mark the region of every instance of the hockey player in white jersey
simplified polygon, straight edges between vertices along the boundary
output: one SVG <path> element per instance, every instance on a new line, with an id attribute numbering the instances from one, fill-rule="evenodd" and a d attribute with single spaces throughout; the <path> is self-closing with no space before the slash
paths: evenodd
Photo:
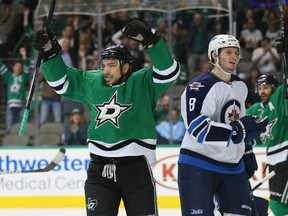
<path id="1" fill-rule="evenodd" d="M 178 162 L 178 182 L 181 204 L 182 216 L 199 215 L 213 215 L 214 206 L 213 201 L 213 196 L 217 197 L 220 212 L 224 215 L 251 215 L 251 202 L 249 194 L 250 190 L 249 178 L 253 175 L 257 167 L 256 159 L 251 146 L 245 146 L 245 142 L 253 139 L 259 136 L 268 123 L 267 119 L 260 122 L 257 117 L 245 115 L 245 101 L 247 94 L 247 88 L 245 84 L 240 78 L 233 74 L 241 57 L 241 52 L 239 42 L 235 37 L 231 35 L 222 34 L 214 37 L 209 43 L 208 54 L 209 59 L 213 65 L 213 69 L 205 74 L 200 75 L 192 79 L 187 85 L 181 98 L 181 112 L 186 128 L 186 132 L 182 142 Z"/>

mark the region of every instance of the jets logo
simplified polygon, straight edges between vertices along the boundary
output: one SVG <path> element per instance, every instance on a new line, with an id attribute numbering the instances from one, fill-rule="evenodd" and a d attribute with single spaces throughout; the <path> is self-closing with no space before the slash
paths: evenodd
<path id="1" fill-rule="evenodd" d="M 241 111 L 241 106 L 239 102 L 235 100 L 230 100 L 232 101 L 228 101 L 223 107 L 221 111 L 221 122 L 224 123 L 228 124 L 239 119 Z"/>
<path id="2" fill-rule="evenodd" d="M 119 119 L 122 114 L 132 107 L 132 105 L 130 104 L 121 104 L 118 102 L 117 101 L 117 92 L 115 92 L 113 96 L 110 98 L 108 102 L 104 102 L 103 104 L 94 104 L 94 106 L 98 111 L 98 113 L 96 119 L 96 125 L 95 127 L 97 128 L 106 123 L 107 122 L 108 122 L 112 123 L 115 127 L 119 128 Z"/>

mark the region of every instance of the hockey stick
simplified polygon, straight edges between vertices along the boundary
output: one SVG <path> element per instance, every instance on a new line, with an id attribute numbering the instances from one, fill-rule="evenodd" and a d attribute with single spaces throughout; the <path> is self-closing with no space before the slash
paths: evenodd
<path id="1" fill-rule="evenodd" d="M 275 173 L 276 172 L 272 171 L 255 186 L 250 190 L 250 193 L 252 205 L 253 213 L 255 213 L 251 215 L 260 216 L 258 209 L 253 192 L 257 189 L 264 183 L 275 175 Z"/>
<path id="2" fill-rule="evenodd" d="M 0 172 L 0 175 L 7 174 L 11 174 L 28 173 L 35 173 L 44 172 L 48 172 L 54 169 L 63 159 L 65 155 L 66 151 L 64 148 L 61 148 L 53 160 L 44 168 L 33 170 L 24 170 L 6 171 Z"/>
<path id="3" fill-rule="evenodd" d="M 283 75 L 284 85 L 284 95 L 287 100 L 288 97 L 288 74 L 287 61 L 285 51 L 286 53 L 286 49 L 284 49 L 284 51 L 281 56 L 282 64 Z M 285 25 L 288 25 L 288 23 L 285 23 L 285 20 L 287 20 L 287 16 L 284 12 L 283 7 L 284 9 L 284 4 L 283 0 L 278 0 L 278 4 L 279 8 L 280 16 L 280 37 L 284 39 L 285 37 Z M 286 117 L 288 114 L 288 103 L 286 100 L 285 105 L 285 109 Z M 286 10 L 287 12 L 287 9 Z M 285 46 L 286 48 L 286 45 Z"/>
<path id="4" fill-rule="evenodd" d="M 25 130 L 28 118 L 29 115 L 31 102 L 34 94 L 35 89 L 38 79 L 39 72 L 42 58 L 43 54 L 43 50 L 42 50 L 38 52 L 38 54 L 36 64 L 32 80 L 32 83 L 31 83 L 27 101 L 26 104 L 24 113 L 22 119 L 19 131 L 19 135 L 22 136 L 24 135 Z M 54 11 L 56 3 L 56 0 L 52 0 L 51 3 L 48 16 L 47 18 L 46 27 L 49 27 L 50 23 L 51 25 L 52 18 Z"/>
<path id="5" fill-rule="evenodd" d="M 250 190 L 255 191 L 257 189 L 268 180 L 274 176 L 276 174 L 275 171 L 270 172 L 265 178 L 264 178 L 255 186 Z"/>

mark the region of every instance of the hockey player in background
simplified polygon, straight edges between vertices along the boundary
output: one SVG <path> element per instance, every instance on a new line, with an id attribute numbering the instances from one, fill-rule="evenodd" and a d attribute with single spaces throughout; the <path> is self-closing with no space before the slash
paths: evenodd
<path id="1" fill-rule="evenodd" d="M 235 37 L 231 35 L 222 34 L 216 36 L 210 41 L 208 49 L 208 55 L 210 62 L 214 65 L 213 69 L 204 74 L 193 78 L 187 85 L 181 98 L 181 113 L 185 124 L 186 130 L 181 146 L 178 162 L 178 184 L 180 196 L 182 216 L 199 215 L 213 215 L 213 211 L 215 207 L 213 201 L 216 196 L 219 207 L 219 211 L 225 215 L 251 215 L 252 209 L 251 210 L 250 188 L 249 179 L 257 168 L 257 162 L 251 146 L 245 146 L 245 142 L 258 137 L 267 124 L 268 120 L 259 121 L 256 117 L 245 115 L 245 101 L 247 94 L 247 88 L 244 82 L 233 73 L 241 57 L 241 52 L 239 42 Z"/>
<path id="2" fill-rule="evenodd" d="M 288 120 L 288 116 L 285 112 L 285 104 L 284 89 L 284 84 L 281 84 L 278 88 L 278 81 L 275 75 L 263 75 L 257 80 L 258 91 L 261 101 L 252 105 L 247 111 L 247 114 L 256 115 L 260 118 L 268 117 L 269 121 L 265 132 L 260 135 L 260 138 L 257 144 L 263 144 L 267 149 L 267 163 L 269 168 L 269 172 L 275 171 L 276 175 L 269 180 L 269 185 L 270 197 L 269 204 L 272 211 L 275 216 L 279 216 L 288 215 L 288 134 L 287 130 Z"/>
<path id="3" fill-rule="evenodd" d="M 150 166 L 156 162 L 155 150 L 156 146 L 156 132 L 153 114 L 158 99 L 173 83 L 177 78 L 180 72 L 179 65 L 172 57 L 165 43 L 154 30 L 138 20 L 133 20 L 122 29 L 123 35 L 140 42 L 146 50 L 154 65 L 134 72 L 130 70 L 133 60 L 130 52 L 127 47 L 120 45 L 108 47 L 101 53 L 101 70 L 92 72 L 79 70 L 65 65 L 59 54 L 61 49 L 54 34 L 48 29 L 41 30 L 36 32 L 34 42 L 35 49 L 39 50 L 44 49 L 42 67 L 46 79 L 58 94 L 86 105 L 91 112 L 92 118 L 88 131 L 88 138 L 87 142 L 91 159 L 87 173 L 87 179 L 85 185 L 85 191 L 87 216 L 104 215 L 117 216 L 121 198 L 123 201 L 127 215 L 149 215 L 154 216 L 158 215 L 155 183 Z"/>

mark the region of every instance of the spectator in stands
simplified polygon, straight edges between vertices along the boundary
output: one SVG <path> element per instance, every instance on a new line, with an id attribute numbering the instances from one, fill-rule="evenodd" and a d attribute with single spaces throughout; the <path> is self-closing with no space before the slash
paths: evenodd
<path id="1" fill-rule="evenodd" d="M 145 61 L 145 54 L 143 48 L 141 51 L 139 48 L 139 42 L 136 41 L 131 39 L 128 39 L 128 46 L 130 50 L 131 54 L 133 57 L 133 62 L 132 66 L 131 71 L 136 71 L 142 68 L 143 68 Z"/>
<path id="2" fill-rule="evenodd" d="M 42 98 L 40 112 L 40 124 L 42 124 L 48 121 L 48 117 L 51 110 L 54 118 L 54 122 L 60 123 L 62 118 L 62 109 L 61 96 L 56 93 L 49 85 L 45 79 L 43 74 L 44 73 L 40 72 L 38 77 L 38 81 L 42 84 L 41 95 Z"/>
<path id="3" fill-rule="evenodd" d="M 35 50 L 33 49 L 30 50 L 30 48 L 32 48 L 33 35 L 33 31 L 32 26 L 30 26 L 29 18 L 30 14 L 31 11 L 29 7 L 24 7 L 23 12 L 23 25 L 24 33 L 25 37 L 28 42 L 29 48 L 28 53 L 28 57 L 33 58 L 35 55 Z"/>
<path id="4" fill-rule="evenodd" d="M 278 72 L 277 71 L 277 66 L 279 66 L 280 62 L 280 57 L 275 47 L 271 47 L 270 43 L 270 39 L 266 37 L 264 37 L 261 42 L 261 47 L 259 47 L 253 50 L 251 60 L 254 64 L 259 70 L 261 74 L 265 74 Z"/>
<path id="5" fill-rule="evenodd" d="M 83 70 L 87 70 L 88 58 L 88 51 L 86 45 L 81 43 L 79 46 L 78 55 L 78 68 Z"/>
<path id="6" fill-rule="evenodd" d="M 256 21 L 256 25 L 259 30 L 261 31 L 263 36 L 264 36 L 267 30 L 268 24 L 267 26 L 269 14 L 271 13 L 271 9 L 269 8 L 264 4 L 263 3 L 260 7 L 255 10 L 255 14 L 254 19 Z"/>
<path id="7" fill-rule="evenodd" d="M 168 121 L 169 119 L 169 108 L 170 98 L 168 94 L 164 94 L 158 101 L 159 101 L 157 107 L 154 112 L 154 118 L 156 125 L 159 124 L 164 121 Z"/>
<path id="8" fill-rule="evenodd" d="M 213 67 L 210 61 L 206 61 L 208 62 L 204 62 L 201 66 L 201 73 L 207 73 L 208 71 L 213 69 Z"/>
<path id="9" fill-rule="evenodd" d="M 102 45 L 103 47 L 110 46 L 113 44 L 118 44 L 113 41 L 113 37 L 116 32 L 118 32 L 115 25 L 114 20 L 114 18 L 111 18 L 111 15 L 113 14 L 109 14 L 108 16 L 107 14 L 105 21 L 103 22 L 102 31 L 103 43 Z"/>
<path id="10" fill-rule="evenodd" d="M 241 47 L 243 47 L 243 52 L 244 50 L 243 56 L 246 55 L 247 57 L 247 59 L 251 59 L 252 53 L 254 49 L 260 46 L 261 41 L 263 38 L 262 32 L 258 29 L 257 30 L 256 24 L 254 19 L 251 18 L 247 20 L 246 24 L 247 28 L 243 29 L 240 33 L 240 37 L 239 42 L 240 40 Z"/>
<path id="11" fill-rule="evenodd" d="M 79 33 L 79 42 L 80 44 L 84 44 L 86 48 L 87 52 L 87 53 L 91 53 L 94 50 L 98 48 L 97 46 L 96 48 L 97 43 L 96 36 L 97 29 L 96 28 L 96 22 L 94 18 L 92 22 L 92 23 L 84 26 Z"/>
<path id="12" fill-rule="evenodd" d="M 96 70 L 98 66 L 99 62 L 99 52 L 98 50 L 94 50 L 91 55 L 88 55 L 87 58 L 87 69 L 90 70 Z"/>
<path id="13" fill-rule="evenodd" d="M 216 16 L 212 23 L 212 27 L 214 28 L 214 33 L 217 34 L 229 33 L 229 18 L 224 14 L 227 13 L 222 10 L 215 10 L 215 16 Z"/>
<path id="14" fill-rule="evenodd" d="M 13 66 L 12 71 L 10 71 L 0 58 L 0 74 L 2 78 L 6 84 L 7 104 L 6 111 L 6 128 L 5 132 L 7 135 L 10 131 L 12 124 L 16 123 L 21 121 L 25 108 L 26 96 L 26 89 L 29 83 L 29 77 L 30 73 L 29 68 L 29 61 L 27 58 L 27 52 L 26 48 L 22 47 L 18 50 L 22 58 L 21 61 L 16 61 Z"/>
<path id="15" fill-rule="evenodd" d="M 243 29 L 247 29 L 247 20 L 250 19 L 254 19 L 255 16 L 254 11 L 252 8 L 246 8 L 245 10 L 241 10 L 237 11 L 237 29 L 238 37 L 240 37 L 240 34 Z"/>
<path id="16" fill-rule="evenodd" d="M 184 122 L 179 119 L 179 111 L 177 108 L 173 108 L 172 113 L 172 117 L 171 122 L 168 120 L 162 122 L 157 125 L 156 124 L 157 138 L 157 143 L 160 144 L 179 144 L 181 143 L 184 136 L 185 130 Z M 172 134 L 172 138 L 171 136 Z"/>
<path id="17" fill-rule="evenodd" d="M 61 45 L 62 47 L 62 51 L 61 56 L 63 60 L 67 65 L 76 67 L 77 65 L 78 67 L 78 56 L 79 46 L 75 47 L 75 48 L 71 46 L 71 39 L 69 38 L 63 38 Z"/>
<path id="18" fill-rule="evenodd" d="M 261 75 L 258 68 L 257 67 L 253 67 L 251 70 L 248 78 L 244 79 L 244 81 L 246 85 L 248 90 L 248 94 L 246 100 L 246 108 L 248 108 L 253 104 L 260 101 L 260 98 L 257 91 L 257 81 Z"/>
<path id="19" fill-rule="evenodd" d="M 190 80 L 194 75 L 196 73 L 200 71 L 200 65 L 204 62 L 208 61 L 207 52 L 208 42 L 209 44 L 210 39 L 201 13 L 195 13 L 193 18 L 193 22 L 190 25 L 188 32 L 188 54 L 187 58 L 188 72 L 188 80 Z"/>
<path id="20" fill-rule="evenodd" d="M 77 102 L 66 98 L 63 98 L 62 103 L 63 101 L 63 113 L 64 123 L 67 123 L 69 120 L 72 110 L 77 108 L 78 109 L 79 109 L 82 114 L 84 109 L 83 104 Z"/>
<path id="21" fill-rule="evenodd" d="M 166 41 L 168 41 L 168 31 L 167 24 L 167 20 L 163 19 L 159 19 L 158 22 L 158 26 L 156 30 L 161 37 Z"/>
<path id="22" fill-rule="evenodd" d="M 200 71 L 197 73 L 195 73 L 193 77 L 197 76 L 201 74 L 206 73 L 210 70 L 214 68 L 213 67 L 211 63 L 212 62 L 207 61 L 207 62 L 202 63 L 200 67 Z"/>
<path id="23" fill-rule="evenodd" d="M 132 66 L 131 71 L 136 71 L 142 68 L 144 68 L 143 67 L 145 63 L 145 53 L 142 46 L 139 42 L 135 41 L 123 36 L 121 30 L 118 30 L 112 37 L 112 39 L 113 43 L 117 45 L 121 44 L 127 46 L 130 50 L 131 54 L 133 57 L 133 62 Z"/>
<path id="24" fill-rule="evenodd" d="M 270 20 L 272 21 L 268 21 L 268 25 L 267 30 L 265 34 L 265 38 L 266 37 L 270 39 L 270 43 L 272 47 L 276 47 L 276 40 L 279 36 L 280 35 L 279 30 L 279 21 L 277 20 Z"/>
<path id="25" fill-rule="evenodd" d="M 73 109 L 71 113 L 71 115 L 69 121 L 65 126 L 64 131 L 64 143 L 67 145 L 85 145 L 87 140 L 87 136 L 88 126 L 81 114 L 81 111 L 78 109 Z"/>
<path id="26" fill-rule="evenodd" d="M 66 38 L 70 39 L 71 47 L 75 47 L 73 48 L 78 49 L 79 43 L 79 38 L 78 21 L 78 17 L 74 17 L 76 18 L 73 18 L 73 25 L 69 24 L 66 25 L 62 31 L 62 36 L 59 40 L 59 44 L 62 45 L 64 39 Z"/>
<path id="27" fill-rule="evenodd" d="M 16 21 L 15 18 L 13 11 L 12 5 L 8 5 L 8 4 L 3 7 L 3 10 L 0 11 L 1 16 L 0 17 L 0 44 L 4 44 L 6 49 L 9 49 L 10 51 L 13 49 L 12 44 L 14 45 L 14 43 L 12 43 L 14 37 L 12 34 L 15 24 Z"/>
<path id="28" fill-rule="evenodd" d="M 178 22 L 174 22 L 172 26 L 172 49 L 174 57 L 180 64 L 181 66 L 181 73 L 177 80 L 177 84 L 182 84 L 186 85 L 187 83 L 187 55 L 188 49 L 187 51 L 188 34 L 187 30 L 184 27 L 182 23 Z"/>
<path id="29" fill-rule="evenodd" d="M 78 60 L 79 44 L 79 40 L 78 42 L 75 38 L 74 43 L 74 47 L 71 46 L 71 39 L 67 37 L 64 37 L 61 45 L 62 47 L 62 49 L 61 56 L 66 65 L 76 67 L 78 67 Z M 81 113 L 83 110 L 83 105 L 79 103 L 66 98 L 63 98 L 63 109 L 64 123 L 67 123 L 70 117 L 71 113 L 72 110 L 76 108 L 80 109 Z"/>

